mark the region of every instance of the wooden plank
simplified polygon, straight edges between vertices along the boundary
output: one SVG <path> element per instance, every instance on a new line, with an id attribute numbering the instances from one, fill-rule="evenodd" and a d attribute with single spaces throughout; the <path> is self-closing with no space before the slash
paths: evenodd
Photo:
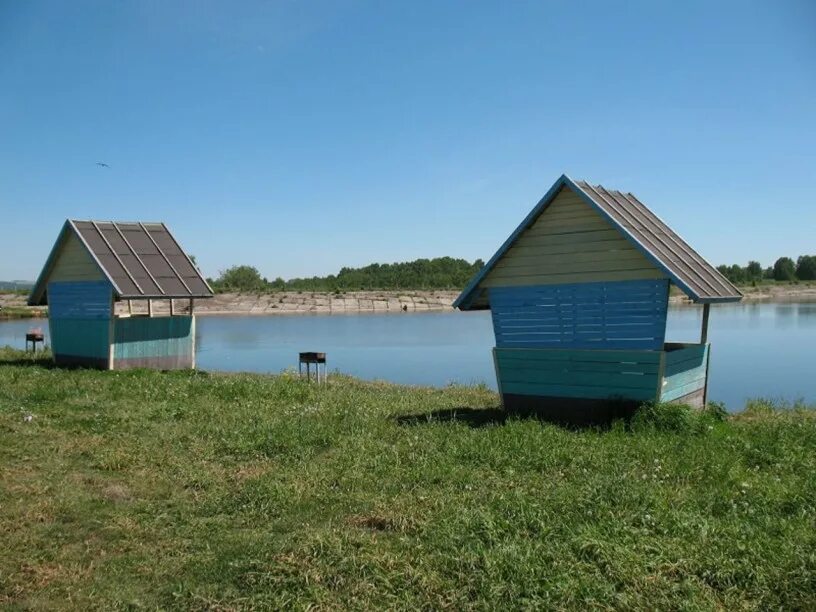
<path id="1" fill-rule="evenodd" d="M 498 328 L 527 327 L 539 325 L 543 327 L 552 326 L 583 326 L 590 327 L 594 326 L 611 327 L 622 325 L 665 325 L 665 319 L 663 313 L 654 311 L 646 313 L 628 316 L 624 314 L 609 315 L 608 317 L 594 313 L 579 314 L 559 313 L 537 316 L 533 314 L 515 313 L 499 313 L 493 317 L 494 325 Z"/>
<path id="2" fill-rule="evenodd" d="M 675 387 L 667 390 L 665 387 L 661 396 L 661 401 L 669 402 L 678 399 L 678 398 L 704 388 L 705 384 L 705 377 L 691 382 L 684 385 Z"/>
<path id="3" fill-rule="evenodd" d="M 501 267 L 496 266 L 497 277 L 502 277 L 511 274 L 521 276 L 536 276 L 546 274 L 557 274 L 582 273 L 600 271 L 614 271 L 651 269 L 647 262 L 642 259 L 627 258 L 620 260 L 611 254 L 602 260 L 594 261 L 566 261 L 562 263 L 544 261 L 536 262 L 519 262 L 512 260 L 506 260 Z"/>
<path id="4" fill-rule="evenodd" d="M 494 351 L 494 360 L 506 369 L 523 371 L 528 370 L 559 372 L 587 372 L 610 373 L 645 374 L 657 374 L 660 363 L 596 362 L 554 361 L 507 360 L 499 361 L 495 359 L 495 349 Z"/>
<path id="5" fill-rule="evenodd" d="M 665 390 L 670 390 L 686 386 L 690 384 L 699 383 L 701 389 L 705 379 L 705 367 L 703 366 L 698 370 L 690 371 L 671 377 L 671 379 L 666 379 L 669 384 L 663 386 Z"/>
<path id="6" fill-rule="evenodd" d="M 581 253 L 614 251 L 623 252 L 629 250 L 630 244 L 626 239 L 618 235 L 613 235 L 591 240 L 584 240 L 578 248 L 574 243 L 548 244 L 544 241 L 536 241 L 529 243 L 515 243 L 504 257 L 510 256 L 512 251 L 512 257 L 530 256 L 537 257 L 556 255 L 569 255 Z"/>
<path id="7" fill-rule="evenodd" d="M 534 233 L 526 233 L 521 235 L 517 244 L 525 246 L 536 246 L 572 245 L 576 252 L 581 252 L 580 241 L 584 240 L 591 241 L 597 241 L 607 239 L 616 239 L 620 237 L 620 234 L 615 228 L 605 229 L 600 228 L 576 233 L 549 236 L 547 235 L 541 236 Z M 506 257 L 512 255 L 508 251 Z"/>
<path id="8" fill-rule="evenodd" d="M 541 284 L 561 284 L 567 282 L 592 282 L 615 281 L 642 279 L 657 279 L 666 278 L 658 270 L 638 270 L 577 273 L 517 277 L 505 277 L 487 278 L 482 282 L 482 287 L 509 286 L 526 286 L 532 283 Z"/>
<path id="9" fill-rule="evenodd" d="M 572 296 L 589 295 L 595 295 L 600 294 L 605 296 L 614 295 L 627 296 L 639 293 L 651 293 L 666 290 L 668 280 L 655 280 L 649 281 L 642 280 L 627 282 L 621 282 L 613 284 L 593 283 L 565 283 L 558 287 L 542 286 L 533 284 L 520 288 L 516 287 L 504 290 L 500 288 L 492 289 L 491 293 L 498 297 L 504 296 L 511 297 L 520 296 L 559 295 L 564 294 Z"/>
<path id="10" fill-rule="evenodd" d="M 554 316 L 593 317 L 608 314 L 612 316 L 625 316 L 632 312 L 636 312 L 643 316 L 651 316 L 658 311 L 662 311 L 666 304 L 656 301 L 660 296 L 656 296 L 651 299 L 639 298 L 628 301 L 610 301 L 605 303 L 602 298 L 578 300 L 573 301 L 568 298 L 554 299 L 527 299 L 514 302 L 506 301 L 496 304 L 491 304 L 491 310 L 497 312 L 501 316 L 520 315 L 545 318 Z"/>
<path id="11" fill-rule="evenodd" d="M 705 345 L 692 344 L 680 349 L 671 350 L 667 351 L 666 360 L 667 365 L 670 365 L 687 361 L 694 359 L 701 359 L 707 349 Z"/>
<path id="12" fill-rule="evenodd" d="M 518 254 L 511 260 L 501 260 L 495 265 L 495 269 L 500 269 L 517 266 L 529 266 L 538 264 L 557 265 L 574 262 L 601 262 L 606 261 L 612 256 L 618 261 L 644 261 L 643 257 L 640 253 L 608 247 L 591 251 L 586 251 L 566 253 L 540 254 L 527 251 Z"/>
<path id="13" fill-rule="evenodd" d="M 547 225 L 557 221 L 560 222 L 564 222 L 574 220 L 582 221 L 588 219 L 599 219 L 598 213 L 592 210 L 587 207 L 586 210 L 553 209 L 549 209 L 539 218 L 542 219 L 546 216 Z"/>
<path id="14" fill-rule="evenodd" d="M 654 399 L 654 389 L 634 389 L 610 387 L 596 387 L 568 385 L 554 385 L 536 383 L 502 382 L 503 393 L 525 395 L 538 395 L 558 397 L 592 398 L 599 399 L 613 399 L 618 397 L 627 399 L 648 400 Z"/>
<path id="15" fill-rule="evenodd" d="M 529 367 L 525 368 L 504 368 L 500 371 L 502 383 L 532 383 L 559 384 L 575 386 L 610 387 L 621 388 L 648 389 L 654 392 L 657 378 L 654 374 L 614 372 L 564 371 L 548 370 Z"/>
<path id="16" fill-rule="evenodd" d="M 667 365 L 665 371 L 665 376 L 669 377 L 678 374 L 695 369 L 702 368 L 705 364 L 706 355 L 704 354 L 697 358 L 682 362 Z"/>
<path id="17" fill-rule="evenodd" d="M 552 221 L 535 226 L 527 230 L 522 234 L 521 238 L 529 239 L 535 237 L 544 237 L 587 232 L 611 230 L 616 231 L 609 223 L 599 218 L 584 218 L 582 219 L 575 219 Z"/>
<path id="18" fill-rule="evenodd" d="M 531 361 L 538 361 L 561 360 L 583 362 L 621 362 L 644 363 L 658 363 L 660 358 L 659 351 L 643 350 L 595 350 L 589 351 L 585 350 L 565 348 L 555 349 L 528 349 L 496 348 L 497 359 L 521 359 Z"/>
<path id="19" fill-rule="evenodd" d="M 590 350 L 611 349 L 618 350 L 639 349 L 648 348 L 657 352 L 661 343 L 657 340 L 649 342 L 643 339 L 610 339 L 605 341 L 597 340 L 581 340 L 570 342 L 569 346 L 582 350 Z M 503 341 L 498 345 L 502 348 L 510 348 L 547 349 L 556 348 L 564 343 L 558 342 L 550 342 L 539 340 L 534 341 Z"/>
<path id="20" fill-rule="evenodd" d="M 572 340 L 576 341 L 591 340 L 601 341 L 616 339 L 656 339 L 662 342 L 663 328 L 656 326 L 649 327 L 628 327 L 624 329 L 613 330 L 605 327 L 575 327 L 571 329 L 562 328 L 556 329 L 549 328 L 542 330 L 535 327 L 503 329 L 495 331 L 497 340 L 534 342 L 537 338 L 562 337 L 563 341 Z"/>

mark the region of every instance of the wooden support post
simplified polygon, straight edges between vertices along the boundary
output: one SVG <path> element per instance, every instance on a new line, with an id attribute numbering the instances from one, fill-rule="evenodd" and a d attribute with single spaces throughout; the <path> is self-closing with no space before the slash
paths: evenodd
<path id="1" fill-rule="evenodd" d="M 148 317 L 153 317 L 153 306 L 152 299 L 148 299 Z"/>
<path id="2" fill-rule="evenodd" d="M 116 302 L 115 297 L 111 296 L 110 306 L 111 306 L 109 323 L 108 338 L 108 370 L 112 370 L 115 369 L 115 356 L 116 334 L 115 335 L 116 323 L 115 308 Z"/>
<path id="3" fill-rule="evenodd" d="M 169 301 L 170 303 L 170 316 L 174 316 L 175 315 L 174 308 L 174 301 L 171 297 Z"/>
<path id="4" fill-rule="evenodd" d="M 192 369 L 196 369 L 196 324 L 195 317 L 191 315 L 191 332 L 190 330 L 192 344 L 191 349 L 191 365 Z"/>
<path id="5" fill-rule="evenodd" d="M 705 382 L 704 382 L 702 407 L 704 411 L 707 407 L 708 392 L 709 376 L 710 352 L 710 346 L 706 352 Z"/>
<path id="6" fill-rule="evenodd" d="M 703 313 L 702 322 L 701 337 L 700 344 L 707 344 L 708 330 L 709 319 L 710 309 L 710 304 L 707 303 L 703 305 Z"/>
<path id="7" fill-rule="evenodd" d="M 132 307 L 132 300 L 128 299 L 127 302 L 127 307 L 129 316 L 130 314 L 131 316 L 133 312 Z"/>

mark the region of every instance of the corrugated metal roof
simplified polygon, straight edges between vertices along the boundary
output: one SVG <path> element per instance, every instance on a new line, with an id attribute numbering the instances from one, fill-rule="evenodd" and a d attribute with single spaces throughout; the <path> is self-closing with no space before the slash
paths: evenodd
<path id="1" fill-rule="evenodd" d="M 607 189 L 600 185 L 592 185 L 585 181 L 578 180 L 574 183 L 601 208 L 613 222 L 624 230 L 666 268 L 667 272 L 681 281 L 689 290 L 689 297 L 698 302 L 725 301 L 741 300 L 742 295 L 720 272 L 705 260 L 664 222 L 632 194 Z"/>
<path id="2" fill-rule="evenodd" d="M 566 175 L 562 175 L 487 263 L 471 281 L 454 303 L 454 307 L 467 310 L 476 302 L 482 303 L 480 283 L 524 231 L 532 225 L 563 188 L 570 188 L 607 219 L 678 286 L 692 301 L 701 303 L 729 302 L 742 300 L 742 294 L 721 274 L 632 194 L 609 190 L 583 181 L 574 181 Z"/>
<path id="3" fill-rule="evenodd" d="M 167 227 L 162 223 L 95 221 L 68 220 L 31 294 L 29 302 L 42 304 L 49 273 L 60 245 L 67 231 L 73 231 L 84 245 L 101 270 L 111 283 L 117 296 L 124 299 L 154 298 L 203 298 L 212 297 L 213 293 L 206 281 L 181 248 Z"/>

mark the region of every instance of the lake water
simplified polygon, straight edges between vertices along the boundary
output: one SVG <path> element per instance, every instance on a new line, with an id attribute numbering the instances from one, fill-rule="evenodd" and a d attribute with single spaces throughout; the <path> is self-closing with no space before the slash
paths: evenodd
<path id="1" fill-rule="evenodd" d="M 329 369 L 366 379 L 382 379 L 400 383 L 442 386 L 451 382 L 487 384 L 496 389 L 491 352 L 494 341 L 489 311 L 469 313 L 421 313 L 338 315 L 247 316 L 197 317 L 198 367 L 208 370 L 274 372 L 296 367 L 298 351 L 326 351 Z M 743 304 L 712 306 L 708 338 L 712 345 L 709 398 L 725 402 L 732 409 L 740 409 L 747 398 L 758 397 L 816 402 L 816 369 L 813 354 L 816 343 L 816 303 Z M 702 308 L 677 305 L 669 310 L 667 341 L 698 341 Z M 0 321 L 0 346 L 8 344 L 22 349 L 27 328 L 40 325 L 47 333 L 47 321 Z"/>

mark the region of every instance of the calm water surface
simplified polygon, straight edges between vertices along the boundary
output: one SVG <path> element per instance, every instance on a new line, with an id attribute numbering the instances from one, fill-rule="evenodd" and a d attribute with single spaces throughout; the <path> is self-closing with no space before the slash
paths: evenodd
<path id="1" fill-rule="evenodd" d="M 489 312 L 445 313 L 337 315 L 252 317 L 240 316 L 197 318 L 198 367 L 209 370 L 273 372 L 296 367 L 298 351 L 326 351 L 330 369 L 367 379 L 382 379 L 406 384 L 443 385 L 453 382 L 484 383 L 495 389 L 495 377 L 490 351 L 494 342 Z M 813 359 L 813 348 L 816 343 L 816 303 L 780 303 L 712 306 L 709 336 L 712 347 L 710 399 L 724 401 L 731 409 L 740 409 L 748 398 L 760 396 L 791 400 L 804 399 L 816 403 L 816 370 Z M 670 309 L 667 341 L 698 341 L 702 309 L 680 305 Z M 25 330 L 34 325 L 47 329 L 47 321 L 0 321 L 0 345 L 23 346 Z"/>

